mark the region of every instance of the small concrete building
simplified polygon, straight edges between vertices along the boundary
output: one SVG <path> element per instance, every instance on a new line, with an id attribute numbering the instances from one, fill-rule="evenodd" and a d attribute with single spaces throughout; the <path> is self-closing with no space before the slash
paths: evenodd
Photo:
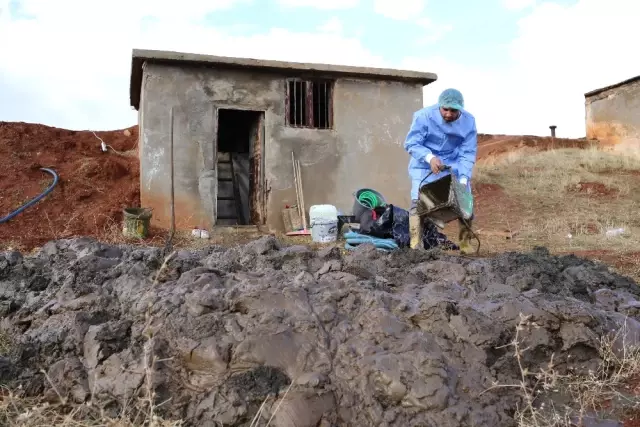
<path id="1" fill-rule="evenodd" d="M 283 231 L 282 208 L 296 203 L 292 155 L 300 162 L 306 213 L 313 204 L 333 204 L 345 214 L 351 214 L 355 190 L 367 187 L 381 192 L 389 202 L 408 208 L 410 185 L 407 169 L 409 157 L 402 147 L 414 113 L 423 106 L 423 87 L 437 79 L 435 74 L 399 70 L 271 61 L 146 50 L 133 50 L 130 84 L 130 103 L 139 113 L 139 139 L 141 205 L 153 209 L 153 225 L 166 226 L 170 225 L 171 165 L 171 111 L 173 107 L 173 160 L 176 227 L 180 229 L 221 225 L 256 225 L 271 231 Z"/>
<path id="2" fill-rule="evenodd" d="M 631 148 L 636 150 L 640 149 L 640 76 L 635 77 L 613 85 L 591 91 L 585 94 L 586 124 L 586 133 L 587 139 L 595 139 L 604 145 L 610 145 L 619 148 Z"/>

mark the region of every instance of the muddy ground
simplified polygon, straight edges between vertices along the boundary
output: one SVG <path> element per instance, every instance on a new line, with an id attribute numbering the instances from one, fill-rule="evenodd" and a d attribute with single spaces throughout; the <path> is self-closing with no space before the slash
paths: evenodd
<path id="1" fill-rule="evenodd" d="M 228 248 L 213 246 L 197 251 L 179 251 L 163 270 L 161 249 L 105 245 L 88 238 L 50 242 L 32 256 L 11 252 L 0 253 L 0 330 L 8 343 L 0 364 L 0 382 L 55 401 L 62 397 L 76 403 L 90 400 L 115 416 L 124 402 L 132 402 L 149 387 L 155 391 L 159 414 L 195 426 L 248 426 L 265 398 L 265 419 L 277 409 L 273 395 L 282 396 L 294 382 L 271 425 L 279 427 L 386 426 L 513 426 L 513 412 L 522 397 L 512 388 L 489 389 L 494 384 L 517 384 L 521 377 L 512 349 L 504 346 L 513 339 L 520 313 L 531 316 L 539 328 L 523 330 L 524 366 L 534 372 L 547 365 L 553 352 L 558 372 L 589 370 L 598 364 L 598 336 L 618 330 L 626 318 L 628 344 L 639 338 L 640 288 L 629 279 L 612 273 L 606 267 L 574 256 L 553 257 L 542 248 L 528 254 L 507 253 L 491 258 L 468 259 L 437 252 L 398 251 L 387 255 L 365 245 L 348 254 L 337 248 L 310 249 L 304 246 L 282 247 L 274 237 L 265 237 L 245 245 Z M 151 354 L 160 359 L 151 369 L 144 367 Z"/>

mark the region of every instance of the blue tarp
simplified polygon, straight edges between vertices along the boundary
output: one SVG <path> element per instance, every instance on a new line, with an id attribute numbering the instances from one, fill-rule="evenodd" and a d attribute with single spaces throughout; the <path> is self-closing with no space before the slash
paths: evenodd
<path id="1" fill-rule="evenodd" d="M 345 240 L 346 238 L 345 249 L 353 249 L 360 244 L 371 243 L 378 249 L 386 252 L 394 250 L 399 249 L 399 247 L 395 240 L 390 238 L 381 238 L 365 235 L 351 231 L 344 234 Z"/>

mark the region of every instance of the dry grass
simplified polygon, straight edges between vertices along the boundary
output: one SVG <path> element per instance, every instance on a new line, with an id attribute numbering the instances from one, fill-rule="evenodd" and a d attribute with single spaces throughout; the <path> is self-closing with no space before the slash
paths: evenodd
<path id="1" fill-rule="evenodd" d="M 1 330 L 0 331 L 0 357 L 8 356 L 9 355 L 12 348 L 13 342 L 12 338 L 5 331 Z"/>
<path id="2" fill-rule="evenodd" d="M 479 166 L 476 175 L 476 182 L 486 184 L 498 184 L 516 207 L 493 218 L 481 218 L 480 221 L 489 222 L 493 228 L 517 232 L 515 239 L 483 237 L 483 247 L 490 252 L 501 252 L 507 250 L 528 250 L 535 246 L 546 246 L 553 252 L 605 251 L 622 254 L 640 250 L 640 218 L 637 213 L 640 207 L 640 191 L 636 190 L 640 182 L 640 154 L 623 154 L 591 148 L 587 149 L 563 149 L 525 155 L 517 153 L 505 156 L 499 163 L 488 166 Z M 606 231 L 623 227 L 624 234 L 607 238 Z M 479 207 L 479 217 L 483 213 Z"/>
<path id="3" fill-rule="evenodd" d="M 640 374 L 640 347 L 625 342 L 627 331 L 626 321 L 615 334 L 601 337 L 599 348 L 601 362 L 595 370 L 579 374 L 575 373 L 559 374 L 553 356 L 546 367 L 538 371 L 530 371 L 524 362 L 524 354 L 528 349 L 523 347 L 522 335 L 534 328 L 540 328 L 530 317 L 520 314 L 520 318 L 513 341 L 505 346 L 512 348 L 514 357 L 517 361 L 521 376 L 520 381 L 515 384 L 495 384 L 483 393 L 500 388 L 515 388 L 521 395 L 524 405 L 516 409 L 515 417 L 518 427 L 569 427 L 585 425 L 587 419 L 600 419 L 608 417 L 612 419 L 622 419 L 637 413 L 640 403 L 640 396 L 633 390 Z"/>
<path id="4" fill-rule="evenodd" d="M 210 236 L 207 240 L 191 236 L 191 231 L 176 230 L 172 246 L 176 249 L 184 249 L 195 250 L 205 248 L 212 245 L 231 246 L 245 244 L 269 233 L 262 233 L 252 226 L 224 226 L 210 231 Z M 151 227 L 149 236 L 145 239 L 128 238 L 123 235 L 123 224 L 110 218 L 106 218 L 104 227 L 99 237 L 100 241 L 110 244 L 124 244 L 140 246 L 150 246 L 163 247 L 170 231 Z M 284 233 L 274 233 L 275 236 L 283 246 L 298 245 L 306 245 L 313 249 L 321 248 L 327 245 L 311 242 L 311 235 L 301 236 L 288 236 Z"/>

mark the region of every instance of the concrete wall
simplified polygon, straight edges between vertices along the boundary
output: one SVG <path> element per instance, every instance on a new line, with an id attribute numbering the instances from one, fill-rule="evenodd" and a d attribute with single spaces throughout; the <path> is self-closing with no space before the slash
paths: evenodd
<path id="1" fill-rule="evenodd" d="M 300 159 L 306 209 L 315 204 L 332 203 L 345 213 L 350 213 L 353 205 L 353 194 L 358 188 L 367 187 L 380 191 L 389 202 L 408 208 L 410 184 L 407 172 L 408 155 L 402 146 L 411 122 L 413 112 L 422 107 L 422 85 L 379 81 L 337 80 L 334 92 L 334 130 L 298 129 L 285 126 L 285 78 L 291 76 L 262 74 L 255 72 L 176 67 L 163 65 L 147 64 L 144 71 L 140 109 L 141 198 L 143 206 L 154 207 L 154 224 L 165 226 L 169 224 L 170 162 L 169 107 L 175 106 L 175 127 L 174 150 L 176 217 L 178 227 L 211 226 L 216 198 L 215 147 L 216 130 L 215 109 L 233 107 L 265 111 L 265 147 L 264 158 L 267 195 L 267 224 L 271 230 L 281 230 L 283 226 L 280 211 L 287 204 L 295 203 L 291 151 Z"/>
<path id="2" fill-rule="evenodd" d="M 586 112 L 586 130 L 588 139 L 596 139 L 607 145 L 613 145 L 619 148 L 640 150 L 640 80 L 623 86 L 613 88 L 586 98 L 585 102 Z"/>

